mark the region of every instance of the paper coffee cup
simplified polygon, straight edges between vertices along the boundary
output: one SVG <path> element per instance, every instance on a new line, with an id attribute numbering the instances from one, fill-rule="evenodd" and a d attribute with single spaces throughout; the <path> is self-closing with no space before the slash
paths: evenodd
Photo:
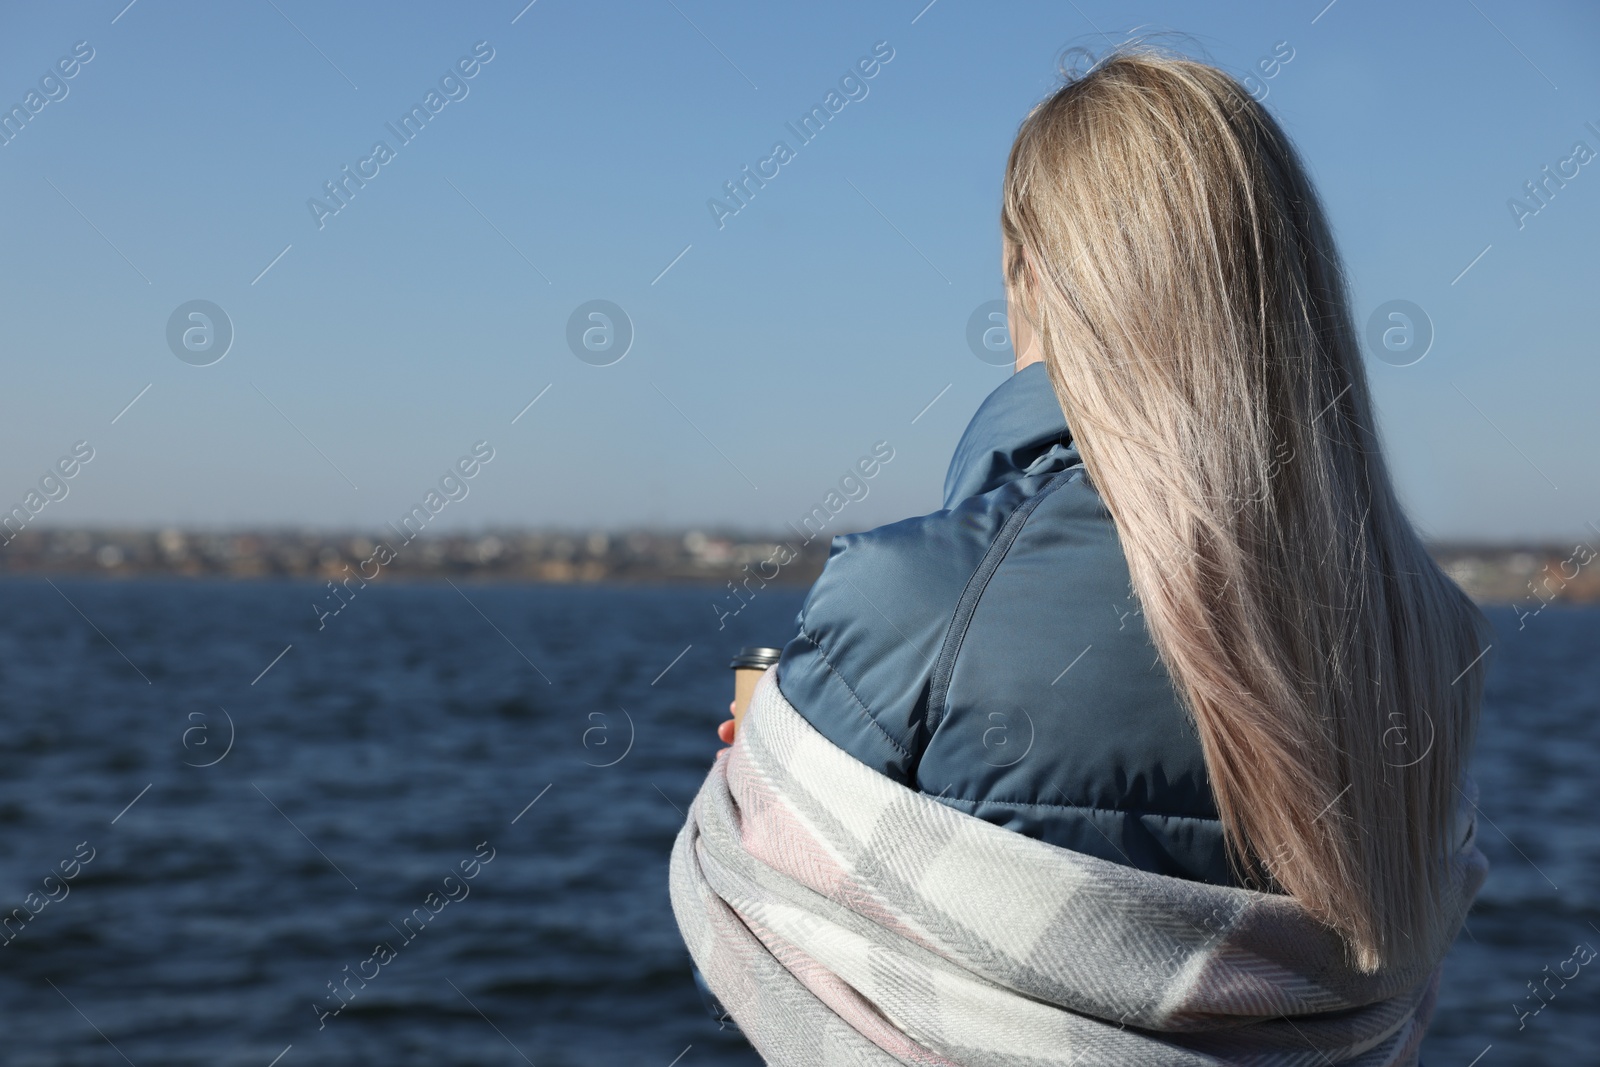
<path id="1" fill-rule="evenodd" d="M 781 657 L 782 649 L 770 647 L 744 647 L 729 663 L 735 674 L 735 694 L 733 711 L 736 731 L 747 709 L 756 684 L 768 668 L 777 663 Z"/>

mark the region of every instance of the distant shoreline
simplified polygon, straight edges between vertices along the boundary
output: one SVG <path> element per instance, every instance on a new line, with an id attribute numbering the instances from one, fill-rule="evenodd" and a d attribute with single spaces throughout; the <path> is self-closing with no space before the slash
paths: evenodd
<path id="1" fill-rule="evenodd" d="M 422 536 L 385 568 L 376 581 L 402 583 L 453 580 L 518 584 L 677 585 L 724 587 L 751 579 L 778 544 L 796 544 L 792 535 L 690 529 L 611 531 L 504 530 L 470 534 Z M 0 577 L 74 577 L 116 580 L 149 578 L 341 582 L 351 578 L 382 539 L 363 533 L 280 530 L 193 531 L 174 529 L 118 529 L 34 528 L 15 533 L 0 549 Z M 1586 545 L 1445 542 L 1429 548 L 1450 575 L 1480 604 L 1525 604 L 1532 611 L 1547 603 L 1600 603 L 1600 567 L 1595 566 L 1596 551 Z M 803 588 L 815 580 L 827 558 L 830 538 L 820 536 L 797 547 L 795 561 L 761 583 Z"/>

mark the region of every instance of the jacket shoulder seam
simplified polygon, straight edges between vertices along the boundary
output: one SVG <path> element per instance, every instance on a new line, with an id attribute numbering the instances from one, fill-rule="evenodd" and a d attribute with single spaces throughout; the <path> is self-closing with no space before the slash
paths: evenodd
<path id="1" fill-rule="evenodd" d="M 1008 517 L 969 579 L 958 602 L 932 673 L 927 716 L 927 728 L 930 738 L 943 718 L 955 661 L 978 603 L 990 580 L 1004 559 L 1032 512 L 1053 492 L 1082 474 L 1082 468 L 1077 466 L 1052 474 L 1036 493 L 1021 502 Z"/>
<path id="2" fill-rule="evenodd" d="M 847 690 L 861 712 L 872 726 L 908 764 L 912 761 L 911 753 L 884 728 L 856 691 L 854 687 L 832 663 L 821 643 L 806 630 L 802 621 L 797 637 L 804 640 L 814 648 L 821 663 Z"/>

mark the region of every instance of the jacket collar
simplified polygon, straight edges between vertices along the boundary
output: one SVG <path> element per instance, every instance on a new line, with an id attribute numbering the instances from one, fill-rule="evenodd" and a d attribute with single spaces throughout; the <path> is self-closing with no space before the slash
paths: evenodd
<path id="1" fill-rule="evenodd" d="M 1015 373 L 990 393 L 977 410 L 956 447 L 944 484 L 944 508 L 952 508 L 968 497 L 984 493 L 1047 464 L 1060 470 L 1081 462 L 1044 364 L 1040 361 Z"/>

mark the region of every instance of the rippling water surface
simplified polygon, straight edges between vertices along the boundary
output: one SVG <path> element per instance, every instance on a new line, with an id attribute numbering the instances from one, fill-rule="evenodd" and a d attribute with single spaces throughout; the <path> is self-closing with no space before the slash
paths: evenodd
<path id="1" fill-rule="evenodd" d="M 672 840 L 713 753 L 732 682 L 725 661 L 740 644 L 784 642 L 803 594 L 768 588 L 718 632 L 711 589 L 373 584 L 318 631 L 309 584 L 38 581 L 0 583 L 9 609 L 0 621 L 0 908 L 38 911 L 0 951 L 4 1063 L 23 1065 L 182 1064 L 482 1064 L 757 1064 L 754 1053 L 702 1011 L 667 901 L 666 866 Z M 1521 629 L 1511 612 L 1501 613 L 1477 765 L 1491 878 L 1453 955 L 1425 1057 L 1430 1066 L 1593 1062 L 1600 1044 L 1600 958 L 1572 975 L 1575 945 L 1600 945 L 1595 761 L 1600 755 L 1600 611 L 1547 609 Z"/>

